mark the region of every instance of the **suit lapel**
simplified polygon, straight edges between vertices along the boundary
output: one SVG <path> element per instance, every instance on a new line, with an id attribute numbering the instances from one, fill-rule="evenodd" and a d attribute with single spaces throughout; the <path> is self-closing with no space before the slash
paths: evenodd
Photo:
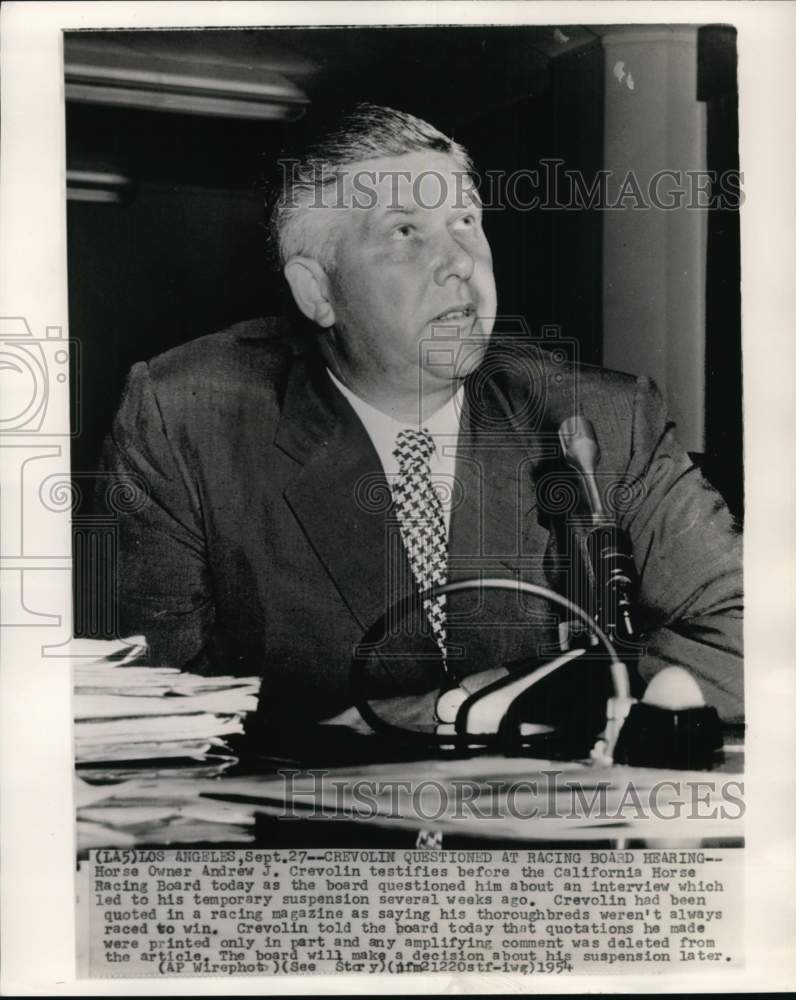
<path id="1" fill-rule="evenodd" d="M 457 456 L 457 478 L 461 498 L 452 516 L 449 552 L 449 580 L 493 577 L 540 582 L 544 556 L 550 531 L 539 523 L 535 485 L 540 464 L 552 454 L 552 441 L 523 425 L 496 382 L 481 382 L 476 395 L 473 378 L 467 382 Z M 462 674 L 492 667 L 522 654 L 524 633 L 522 627 L 541 614 L 544 618 L 547 609 L 507 591 L 474 591 L 449 595 L 448 620 L 449 649 L 454 653 Z"/>
<path id="2" fill-rule="evenodd" d="M 275 443 L 301 464 L 295 479 L 285 492 L 285 499 L 304 530 L 309 542 L 330 575 L 353 615 L 364 631 L 383 611 L 384 570 L 388 548 L 385 524 L 390 494 L 378 457 L 361 423 L 313 358 L 304 355 L 296 360 L 286 390 L 282 416 Z"/>
<path id="3" fill-rule="evenodd" d="M 417 590 L 395 517 L 390 490 L 378 456 L 369 437 L 354 411 L 332 384 L 318 359 L 312 353 L 296 358 L 285 392 L 282 415 L 274 443 L 300 464 L 295 478 L 283 495 L 313 549 L 363 633 L 400 601 Z M 394 693 L 393 682 L 405 689 L 422 686 L 430 671 L 442 664 L 435 642 L 412 616 L 407 617 L 391 637 L 392 650 L 385 645 L 378 650 L 383 659 L 390 660 L 387 679 L 382 675 L 376 682 L 388 684 L 384 693 Z"/>
<path id="4" fill-rule="evenodd" d="M 458 445 L 456 476 L 460 493 L 451 524 L 449 578 L 460 579 L 480 560 L 482 568 L 497 571 L 499 566 L 515 568 L 524 561 L 538 557 L 546 547 L 549 531 L 537 518 L 536 482 L 542 463 L 557 454 L 555 442 L 549 437 L 528 429 L 515 416 L 499 387 L 492 384 L 475 399 L 471 379 L 467 384 Z"/>

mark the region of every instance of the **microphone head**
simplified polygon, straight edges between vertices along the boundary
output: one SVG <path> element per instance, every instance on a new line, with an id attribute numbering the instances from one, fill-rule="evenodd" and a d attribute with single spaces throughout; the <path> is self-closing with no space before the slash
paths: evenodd
<path id="1" fill-rule="evenodd" d="M 587 474 L 592 473 L 600 458 L 600 451 L 593 425 L 587 418 L 578 415 L 574 415 L 564 419 L 559 428 L 559 439 L 564 460 L 578 471 Z"/>

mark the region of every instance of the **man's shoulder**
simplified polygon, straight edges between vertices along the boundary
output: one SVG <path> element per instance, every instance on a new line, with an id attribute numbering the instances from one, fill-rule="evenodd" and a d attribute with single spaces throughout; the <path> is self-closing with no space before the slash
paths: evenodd
<path id="1" fill-rule="evenodd" d="M 630 417 L 641 384 L 650 381 L 627 373 L 581 362 L 572 358 L 566 350 L 544 342 L 527 340 L 515 344 L 505 351 L 505 362 L 499 365 L 497 380 L 514 408 L 534 409 L 536 416 L 543 422 L 558 425 L 563 419 L 574 414 L 607 411 L 605 415 L 620 419 Z"/>
<path id="2" fill-rule="evenodd" d="M 245 320 L 221 331 L 191 340 L 154 357 L 147 362 L 148 372 L 157 390 L 168 394 L 188 390 L 222 392 L 254 384 L 264 388 L 277 384 L 288 367 L 295 350 L 294 328 L 289 320 L 280 317 Z"/>

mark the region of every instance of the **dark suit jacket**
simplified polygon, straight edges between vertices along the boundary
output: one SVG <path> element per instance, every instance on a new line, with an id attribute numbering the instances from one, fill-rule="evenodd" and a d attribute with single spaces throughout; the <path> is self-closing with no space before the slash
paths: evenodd
<path id="1" fill-rule="evenodd" d="M 413 584 L 379 460 L 359 419 L 328 378 L 309 335 L 280 320 L 258 320 L 183 345 L 132 370 L 104 455 L 105 469 L 132 479 L 139 497 L 120 521 L 119 607 L 122 634 L 145 633 L 154 663 L 177 665 L 201 672 L 263 675 L 262 712 L 266 718 L 327 718 L 352 703 L 348 683 L 351 652 L 365 630 L 397 599 L 412 592 Z M 556 432 L 561 419 L 579 411 L 593 421 L 601 448 L 600 487 L 632 539 L 639 577 L 645 648 L 639 670 L 645 679 L 666 664 L 682 664 L 694 673 L 708 700 L 728 719 L 742 715 L 740 540 L 725 505 L 677 444 L 658 392 L 649 380 L 568 363 L 517 338 L 498 346 L 466 384 L 449 546 L 449 579 L 494 576 L 542 583 L 577 596 L 579 573 L 562 513 L 575 515 L 573 477 L 560 466 Z M 449 597 L 448 635 L 452 668 L 461 675 L 555 648 L 559 612 L 542 601 L 494 591 Z M 373 670 L 379 693 L 416 691 L 439 685 L 441 663 L 432 640 L 411 622 L 396 625 Z"/>

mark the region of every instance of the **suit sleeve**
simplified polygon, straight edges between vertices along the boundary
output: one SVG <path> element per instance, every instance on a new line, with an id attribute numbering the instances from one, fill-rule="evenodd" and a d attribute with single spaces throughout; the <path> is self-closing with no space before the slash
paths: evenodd
<path id="1" fill-rule="evenodd" d="M 118 534 L 116 573 L 119 629 L 122 635 L 141 633 L 148 639 L 150 664 L 186 667 L 203 672 L 213 672 L 207 661 L 215 616 L 202 521 L 201 505 L 187 466 L 170 439 L 146 363 L 139 363 L 132 368 L 112 430 L 104 445 L 102 467 L 108 480 L 124 484 L 129 502 L 114 513 Z"/>
<path id="2" fill-rule="evenodd" d="M 648 378 L 637 379 L 626 510 L 621 520 L 630 535 L 640 579 L 639 599 L 648 627 L 643 637 L 645 651 L 639 662 L 640 675 L 647 681 L 664 666 L 681 665 L 688 669 L 698 682 L 708 704 L 713 704 L 726 721 L 743 718 L 742 614 L 743 610 L 742 545 L 740 532 L 720 495 L 707 483 L 677 441 L 658 390 Z"/>

